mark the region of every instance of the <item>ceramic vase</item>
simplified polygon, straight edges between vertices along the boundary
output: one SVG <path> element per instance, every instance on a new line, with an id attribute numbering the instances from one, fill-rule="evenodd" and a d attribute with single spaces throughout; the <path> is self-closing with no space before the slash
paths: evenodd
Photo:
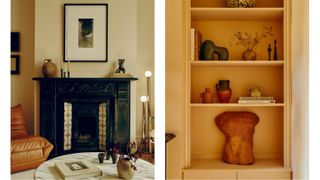
<path id="1" fill-rule="evenodd" d="M 111 154 L 112 163 L 115 164 L 116 164 L 116 163 L 119 158 L 119 154 Z"/>
<path id="2" fill-rule="evenodd" d="M 213 98 L 214 96 L 212 92 L 210 92 L 210 88 L 205 88 L 205 92 L 202 92 L 200 95 L 200 96 L 202 99 L 202 103 L 213 103 Z"/>
<path id="3" fill-rule="evenodd" d="M 132 179 L 133 176 L 135 172 L 135 168 L 134 163 L 133 161 L 122 158 L 119 158 L 119 161 L 117 163 L 117 170 L 119 178 L 126 179 Z"/>
<path id="4" fill-rule="evenodd" d="M 256 60 L 256 58 L 257 56 L 255 51 L 250 49 L 245 50 L 242 54 L 242 59 L 245 60 Z"/>
<path id="5" fill-rule="evenodd" d="M 225 0 L 225 2 L 227 6 L 227 7 L 236 8 L 247 8 L 254 7 L 255 5 L 255 0 Z"/>
<path id="6" fill-rule="evenodd" d="M 99 163 L 103 163 L 105 157 L 105 153 L 102 152 L 98 153 L 98 155 Z"/>
<path id="7" fill-rule="evenodd" d="M 228 80 L 219 80 L 218 84 L 216 84 L 216 89 L 218 97 L 219 102 L 222 103 L 228 103 L 231 97 L 232 93 L 232 91 L 230 87 L 229 86 L 230 81 Z"/>
<path id="8" fill-rule="evenodd" d="M 46 59 L 45 58 L 44 63 L 42 67 L 42 72 L 45 78 L 46 77 L 56 77 L 57 73 L 57 68 L 55 64 L 53 63 L 51 59 Z"/>

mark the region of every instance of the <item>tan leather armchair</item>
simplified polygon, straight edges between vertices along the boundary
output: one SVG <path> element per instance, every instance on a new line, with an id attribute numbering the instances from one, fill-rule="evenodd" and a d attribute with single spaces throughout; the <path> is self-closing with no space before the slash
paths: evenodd
<path id="1" fill-rule="evenodd" d="M 53 148 L 53 146 L 49 141 L 42 137 L 38 136 L 31 136 L 27 134 L 24 115 L 21 104 L 18 105 L 11 108 L 11 173 L 32 169 L 36 168 L 45 161 L 48 157 L 50 153 Z"/>

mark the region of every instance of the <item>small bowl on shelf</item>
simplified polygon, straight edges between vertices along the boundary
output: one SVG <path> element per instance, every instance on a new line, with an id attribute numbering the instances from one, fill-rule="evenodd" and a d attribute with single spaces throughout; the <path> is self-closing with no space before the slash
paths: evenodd
<path id="1" fill-rule="evenodd" d="M 255 0 L 225 0 L 225 2 L 227 6 L 227 7 L 234 8 L 248 8 L 255 7 Z"/>

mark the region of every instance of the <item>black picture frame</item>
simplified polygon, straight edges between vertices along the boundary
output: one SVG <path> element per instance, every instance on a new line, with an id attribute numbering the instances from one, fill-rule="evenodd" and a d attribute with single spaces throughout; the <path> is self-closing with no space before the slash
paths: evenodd
<path id="1" fill-rule="evenodd" d="M 11 74 L 16 75 L 20 74 L 20 56 L 18 55 L 11 55 Z"/>
<path id="2" fill-rule="evenodd" d="M 101 3 L 99 4 L 64 4 L 64 62 L 107 62 L 108 60 L 108 3 Z M 88 30 L 91 33 L 82 35 Z M 86 40 L 82 40 L 83 37 Z M 87 43 L 82 43 L 82 41 L 85 42 Z M 104 14 L 103 16 L 100 14 Z"/>
<path id="3" fill-rule="evenodd" d="M 20 33 L 18 32 L 11 32 L 11 52 L 19 52 L 20 50 Z"/>

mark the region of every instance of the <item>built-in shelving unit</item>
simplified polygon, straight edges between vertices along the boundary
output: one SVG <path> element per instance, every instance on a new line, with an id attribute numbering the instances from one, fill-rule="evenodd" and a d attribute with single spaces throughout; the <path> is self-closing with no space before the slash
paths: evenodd
<path id="1" fill-rule="evenodd" d="M 256 0 L 256 8 L 227 8 L 224 0 L 188 0 L 186 4 L 186 68 L 186 74 L 188 94 L 186 105 L 188 111 L 185 126 L 185 168 L 183 172 L 185 179 L 291 179 L 290 118 L 291 82 L 290 77 L 290 58 L 289 53 L 290 49 L 290 28 L 289 23 L 290 16 L 289 12 L 290 6 L 290 0 Z M 223 134 L 216 126 L 214 120 L 216 116 L 225 111 L 248 111 L 256 113 L 261 118 L 255 129 L 253 150 L 256 161 L 251 165 L 234 165 L 225 163 L 221 160 L 225 138 Z M 191 58 L 190 41 L 190 28 L 195 28 L 201 32 L 203 40 L 211 40 L 218 46 L 226 47 L 230 53 L 228 61 L 208 60 L 200 60 Z M 243 61 L 241 56 L 244 49 L 240 46 L 231 45 L 230 40 L 235 32 L 247 32 L 251 34 L 262 32 L 264 26 L 272 26 L 274 36 L 263 39 L 256 48 L 257 60 L 253 61 Z M 213 93 L 219 79 L 229 79 L 232 92 L 232 96 L 229 103 L 219 103 L 216 94 L 213 103 L 206 104 L 201 102 L 200 94 L 209 87 Z M 248 87 L 257 86 L 263 87 L 262 94 L 266 96 L 273 96 L 277 103 L 263 104 L 238 104 L 237 101 L 240 96 L 249 96 Z M 268 43 L 273 48 L 274 40 L 277 40 L 278 60 L 268 60 Z"/>

